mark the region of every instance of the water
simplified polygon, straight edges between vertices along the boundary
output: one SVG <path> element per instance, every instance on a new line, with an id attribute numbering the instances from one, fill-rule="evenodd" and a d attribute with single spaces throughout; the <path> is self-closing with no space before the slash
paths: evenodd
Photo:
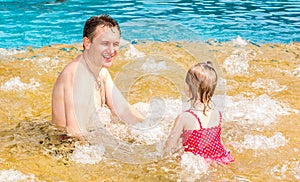
<path id="1" fill-rule="evenodd" d="M 151 1 L 103 1 L 99 2 L 81 1 L 35 1 L 18 3 L 6 0 L 1 2 L 0 47 L 0 105 L 0 181 L 188 181 L 300 181 L 299 114 L 300 86 L 299 1 L 192 1 L 188 2 L 178 1 L 159 2 Z M 87 137 L 91 145 L 77 139 L 58 138 L 62 132 L 51 125 L 51 91 L 56 78 L 63 67 L 82 51 L 81 34 L 83 23 L 91 15 L 109 13 L 120 21 L 124 43 L 110 71 L 115 82 L 129 102 L 144 114 L 153 119 L 134 128 L 129 128 L 125 125 L 111 120 L 109 109 L 98 110 L 99 115 L 95 116 L 95 127 L 96 131 Z M 236 162 L 227 166 L 207 165 L 201 158 L 186 154 L 180 161 L 177 157 L 160 158 L 159 153 L 178 113 L 187 107 L 183 90 L 183 81 L 186 70 L 194 63 L 211 60 L 218 71 L 219 80 L 214 101 L 222 112 L 224 117 L 222 138 L 224 145 L 229 148 Z"/>
<path id="2" fill-rule="evenodd" d="M 227 41 L 236 38 L 238 35 L 247 40 L 262 43 L 270 42 L 279 43 L 287 43 L 299 41 L 300 25 L 300 2 L 297 0 L 279 1 L 251 1 L 209 0 L 201 1 L 195 0 L 191 1 L 175 0 L 170 0 L 162 2 L 158 1 L 148 1 L 144 0 L 136 1 L 129 0 L 123 1 L 80 1 L 76 0 L 72 1 L 60 1 L 48 0 L 22 1 L 0 0 L 0 38 L 1 40 L 0 47 L 5 48 L 15 48 L 27 46 L 39 47 L 51 44 L 69 44 L 81 42 L 82 31 L 84 23 L 90 16 L 106 13 L 117 19 L 120 23 L 123 33 L 123 38 L 127 40 L 157 40 L 161 41 L 178 40 L 205 40 L 214 39 L 217 41 Z"/>

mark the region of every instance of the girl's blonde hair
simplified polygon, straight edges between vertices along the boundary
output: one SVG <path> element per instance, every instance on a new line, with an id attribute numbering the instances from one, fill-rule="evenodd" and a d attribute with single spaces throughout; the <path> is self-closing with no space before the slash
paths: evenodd
<path id="1" fill-rule="evenodd" d="M 196 102 L 199 101 L 204 105 L 203 114 L 206 115 L 205 112 L 207 108 L 211 108 L 209 104 L 210 104 L 212 96 L 213 96 L 217 83 L 217 74 L 210 61 L 203 63 L 199 63 L 193 66 L 188 70 L 185 81 L 189 88 L 189 91 L 191 95 L 190 101 L 191 101 L 193 107 L 195 107 Z"/>

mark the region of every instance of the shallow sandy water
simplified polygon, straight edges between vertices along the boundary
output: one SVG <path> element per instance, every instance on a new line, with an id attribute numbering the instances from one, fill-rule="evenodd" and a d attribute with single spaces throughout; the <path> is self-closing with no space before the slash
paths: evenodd
<path id="1" fill-rule="evenodd" d="M 153 98 L 176 99 L 184 99 L 182 84 L 185 72 L 189 66 L 195 63 L 209 60 L 213 61 L 221 79 L 226 83 L 220 84 L 215 95 L 224 95 L 234 101 L 224 102 L 227 114 L 224 119 L 222 140 L 230 150 L 237 162 L 228 166 L 211 166 L 207 173 L 199 175 L 195 179 L 209 181 L 295 181 L 300 180 L 299 132 L 300 108 L 300 60 L 299 56 L 300 48 L 300 43 L 286 44 L 271 44 L 255 45 L 235 40 L 230 42 L 221 43 L 211 42 L 205 44 L 201 43 L 173 42 L 169 43 L 153 42 L 139 43 L 132 46 L 127 45 L 121 48 L 119 56 L 110 70 L 117 85 L 131 103 L 148 102 Z M 81 52 L 81 45 L 52 45 L 46 47 L 33 49 L 29 48 L 25 51 L 14 53 L 10 50 L 1 50 L 0 58 L 1 64 L 0 93 L 1 97 L 0 126 L 0 171 L 4 172 L 9 169 L 13 169 L 33 178 L 34 181 L 151 181 L 187 181 L 191 180 L 180 166 L 180 161 L 176 159 L 166 159 L 140 164 L 132 164 L 106 158 L 96 164 L 82 164 L 70 159 L 75 149 L 75 139 L 66 139 L 61 142 L 56 134 L 61 133 L 50 124 L 51 116 L 51 91 L 56 78 L 65 65 Z M 146 64 L 145 70 L 134 71 L 133 69 Z M 7 173 L 0 175 L 0 179 L 8 178 L 12 173 Z M 140 55 L 145 54 L 146 58 Z"/>

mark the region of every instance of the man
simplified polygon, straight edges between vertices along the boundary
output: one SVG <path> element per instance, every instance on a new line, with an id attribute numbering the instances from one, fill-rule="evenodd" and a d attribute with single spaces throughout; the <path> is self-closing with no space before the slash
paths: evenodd
<path id="1" fill-rule="evenodd" d="M 116 57 L 119 51 L 121 31 L 117 22 L 108 15 L 90 17 L 91 18 L 86 21 L 83 33 L 83 45 L 84 51 L 65 67 L 57 79 L 53 89 L 52 100 L 52 122 L 57 126 L 66 128 L 69 135 L 76 136 L 82 136 L 87 129 L 88 122 L 94 118 L 90 117 L 97 111 L 97 107 L 107 105 L 111 110 L 115 114 L 122 120 L 130 124 L 135 124 L 142 121 L 143 117 L 134 109 L 128 103 L 114 84 L 107 68 L 111 66 L 114 58 Z"/>

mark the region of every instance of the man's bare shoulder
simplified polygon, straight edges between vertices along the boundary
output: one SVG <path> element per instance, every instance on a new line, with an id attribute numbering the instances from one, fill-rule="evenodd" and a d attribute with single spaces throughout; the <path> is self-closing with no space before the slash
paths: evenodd
<path id="1" fill-rule="evenodd" d="M 59 82 L 63 82 L 72 80 L 77 68 L 80 58 L 80 56 L 77 57 L 72 61 L 68 64 L 67 64 L 60 74 L 57 80 Z"/>

